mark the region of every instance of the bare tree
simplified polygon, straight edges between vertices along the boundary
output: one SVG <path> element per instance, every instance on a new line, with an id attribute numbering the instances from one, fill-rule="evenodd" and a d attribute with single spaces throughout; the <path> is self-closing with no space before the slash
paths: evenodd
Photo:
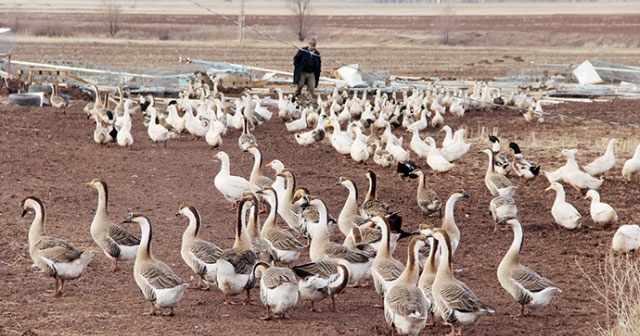
<path id="1" fill-rule="evenodd" d="M 122 14 L 122 9 L 120 4 L 115 0 L 102 0 L 105 16 L 105 23 L 108 29 L 110 35 L 113 36 L 121 29 L 120 22 L 120 18 Z"/>
<path id="2" fill-rule="evenodd" d="M 440 43 L 446 45 L 450 44 L 450 38 L 451 32 L 455 29 L 456 21 L 456 14 L 454 9 L 451 3 L 446 3 L 442 9 L 441 13 L 438 19 L 438 24 L 440 28 L 440 32 L 441 36 Z"/>
<path id="3" fill-rule="evenodd" d="M 307 35 L 311 28 L 311 20 L 310 16 L 311 8 L 311 0 L 287 0 L 287 5 L 292 12 L 294 17 L 294 28 L 297 35 L 299 41 L 304 41 Z"/>

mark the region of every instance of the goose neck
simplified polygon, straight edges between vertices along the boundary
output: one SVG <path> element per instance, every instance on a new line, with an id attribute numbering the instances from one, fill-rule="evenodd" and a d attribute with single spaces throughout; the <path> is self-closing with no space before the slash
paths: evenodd
<path id="1" fill-rule="evenodd" d="M 141 239 L 139 248 L 137 254 L 137 258 L 146 259 L 151 258 L 151 247 L 152 231 L 151 226 L 148 220 L 144 217 L 140 217 L 135 220 L 140 225 L 141 233 Z"/>
<path id="2" fill-rule="evenodd" d="M 247 250 L 251 248 L 251 243 L 249 235 L 246 228 L 246 219 L 244 215 L 249 202 L 244 200 L 238 207 L 238 216 L 236 228 L 236 232 L 235 239 L 233 247 L 234 249 Z"/>
<path id="3" fill-rule="evenodd" d="M 522 247 L 523 239 L 523 231 L 521 226 L 519 223 L 511 223 L 514 236 L 513 241 L 506 255 L 513 261 L 518 261 L 519 253 Z"/>

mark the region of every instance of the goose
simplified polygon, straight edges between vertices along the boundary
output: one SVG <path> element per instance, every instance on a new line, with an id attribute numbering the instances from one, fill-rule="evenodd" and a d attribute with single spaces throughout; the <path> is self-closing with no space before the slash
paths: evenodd
<path id="1" fill-rule="evenodd" d="M 428 216 L 435 212 L 438 212 L 440 218 L 442 218 L 442 203 L 439 196 L 436 191 L 432 188 L 428 188 L 426 184 L 426 180 L 423 170 L 418 169 L 411 173 L 417 175 L 418 179 L 418 183 L 416 199 L 419 207 L 422 211 L 422 213 Z"/>
<path id="2" fill-rule="evenodd" d="M 494 171 L 499 174 L 507 176 L 512 168 L 508 159 L 504 154 L 500 152 L 501 148 L 500 142 L 498 138 L 493 135 L 489 135 L 489 139 L 492 143 L 493 163 L 495 167 Z"/>
<path id="3" fill-rule="evenodd" d="M 442 155 L 440 151 L 437 147 L 435 140 L 431 137 L 426 137 L 425 142 L 431 146 L 431 150 L 426 160 L 429 167 L 437 173 L 443 173 L 447 172 L 452 169 L 456 165 L 451 163 Z"/>
<path id="4" fill-rule="evenodd" d="M 292 117 L 291 116 L 295 110 L 295 104 L 291 102 L 284 99 L 284 95 L 282 90 L 281 88 L 277 88 L 275 89 L 278 95 L 278 111 L 279 109 L 278 116 L 283 120 L 288 120 Z"/>
<path id="5" fill-rule="evenodd" d="M 516 186 L 511 186 L 499 190 L 499 195 L 493 198 L 490 202 L 489 208 L 494 221 L 494 231 L 496 231 L 498 227 L 498 222 L 517 217 L 517 207 L 513 195 L 518 187 Z"/>
<path id="6" fill-rule="evenodd" d="M 350 179 L 344 177 L 340 177 L 336 185 L 343 185 L 349 192 L 348 196 L 340 213 L 337 222 L 339 230 L 347 237 L 354 231 L 354 227 L 358 228 L 357 232 L 362 237 L 362 243 L 371 245 L 377 251 L 384 242 L 381 230 L 368 226 L 369 218 L 361 216 L 358 212 L 358 206 L 357 202 L 358 194 L 355 183 Z M 390 236 L 390 246 L 392 254 L 395 249 L 400 234 L 395 233 Z"/>
<path id="7" fill-rule="evenodd" d="M 236 208 L 238 202 L 243 198 L 243 194 L 247 192 L 251 192 L 251 185 L 248 180 L 240 176 L 230 175 L 230 165 L 228 156 L 225 152 L 221 151 L 214 155 L 214 159 L 220 160 L 221 164 L 220 170 L 214 179 L 214 184 L 217 189 L 231 205 L 230 210 L 232 210 Z"/>
<path id="8" fill-rule="evenodd" d="M 253 164 L 249 181 L 251 185 L 251 190 L 254 194 L 259 190 L 263 190 L 264 188 L 272 185 L 274 181 L 270 178 L 262 174 L 262 166 L 263 160 L 261 151 L 256 147 L 251 146 L 244 151 L 252 154 L 254 158 L 254 164 Z"/>
<path id="9" fill-rule="evenodd" d="M 614 138 L 609 140 L 605 153 L 586 166 L 584 166 L 584 171 L 590 175 L 596 177 L 602 175 L 614 167 L 616 161 L 614 152 L 614 148 L 618 140 Z"/>
<path id="10" fill-rule="evenodd" d="M 286 311 L 294 307 L 298 300 L 298 284 L 296 276 L 292 270 L 288 268 L 272 266 L 263 262 L 258 262 L 254 267 L 253 273 L 255 278 L 260 280 L 260 297 L 267 310 L 266 316 L 261 319 L 268 320 L 272 319 L 272 313 L 281 318 L 285 318 Z"/>
<path id="11" fill-rule="evenodd" d="M 374 163 L 386 168 L 390 167 L 396 163 L 395 157 L 389 152 L 385 149 L 380 147 L 380 142 L 376 141 L 374 144 L 375 148 L 373 158 Z"/>
<path id="12" fill-rule="evenodd" d="M 401 144 L 398 144 L 393 141 L 387 141 L 386 145 L 385 146 L 385 150 L 393 155 L 393 156 L 397 162 L 401 162 L 410 160 L 410 152 L 404 149 Z"/>
<path id="13" fill-rule="evenodd" d="M 93 258 L 93 251 L 88 250 L 84 251 L 79 250 L 70 243 L 64 240 L 44 235 L 44 226 L 46 218 L 46 211 L 43 203 L 39 198 L 31 196 L 26 198 L 21 202 L 22 212 L 22 217 L 33 210 L 34 218 L 30 227 L 28 236 L 30 256 L 35 265 L 43 272 L 54 278 L 54 285 L 53 296 L 57 297 L 62 295 L 64 290 L 64 281 L 79 278 L 85 268 Z"/>
<path id="14" fill-rule="evenodd" d="M 514 185 L 506 176 L 495 171 L 496 166 L 494 162 L 495 155 L 491 149 L 485 149 L 481 151 L 486 153 L 489 160 L 485 177 L 485 184 L 492 196 L 496 196 L 499 194 L 498 190 L 504 188 L 510 187 Z"/>
<path id="15" fill-rule="evenodd" d="M 276 253 L 269 242 L 261 236 L 261 229 L 258 214 L 258 210 L 256 205 L 258 202 L 254 195 L 248 192 L 245 196 L 252 198 L 250 202 L 245 202 L 242 211 L 242 218 L 244 221 L 248 213 L 247 231 L 250 238 L 252 247 L 257 256 L 257 260 L 265 263 L 272 264 L 276 259 Z"/>
<path id="16" fill-rule="evenodd" d="M 242 124 L 242 132 L 238 139 L 238 143 L 239 147 L 242 151 L 245 151 L 251 147 L 258 147 L 257 138 L 252 134 L 250 132 L 247 119 L 243 117 Z M 238 113 L 240 112 L 235 112 Z"/>
<path id="17" fill-rule="evenodd" d="M 177 106 L 177 104 L 173 101 L 169 103 L 166 109 L 168 114 L 166 118 L 165 117 L 165 122 L 171 126 L 178 134 L 183 133 L 185 129 L 186 119 L 179 116 Z"/>
<path id="18" fill-rule="evenodd" d="M 368 218 L 378 214 L 385 216 L 389 221 L 392 233 L 400 233 L 400 239 L 410 235 L 410 233 L 403 231 L 401 227 L 402 223 L 402 217 L 398 214 L 400 213 L 391 211 L 389 205 L 383 201 L 377 199 L 377 176 L 372 170 L 368 170 L 365 175 L 369 181 L 369 188 L 360 210 L 361 216 Z"/>
<path id="19" fill-rule="evenodd" d="M 612 239 L 612 250 L 618 253 L 625 254 L 640 249 L 640 225 L 628 225 L 621 225 L 616 231 Z"/>
<path id="20" fill-rule="evenodd" d="M 291 264 L 298 259 L 304 246 L 304 245 L 295 238 L 289 231 L 279 228 L 276 224 L 276 214 L 278 206 L 278 197 L 275 190 L 271 187 L 267 187 L 262 190 L 260 190 L 256 193 L 263 195 L 269 205 L 269 213 L 267 218 L 264 222 L 260 233 L 261 237 L 267 240 L 275 252 L 276 260 L 287 265 Z"/>
<path id="21" fill-rule="evenodd" d="M 277 159 L 272 160 L 272 161 L 265 165 L 265 167 L 270 168 L 274 170 L 276 174 L 274 181 L 271 186 L 276 192 L 278 196 L 278 202 L 280 206 L 282 202 L 285 197 L 284 194 L 286 186 L 285 181 L 285 177 L 280 174 L 285 168 L 283 162 Z"/>
<path id="22" fill-rule="evenodd" d="M 591 199 L 590 210 L 590 214 L 592 219 L 595 224 L 606 226 L 604 227 L 617 223 L 618 217 L 616 211 L 609 204 L 601 202 L 599 193 L 595 190 L 588 190 L 586 194 L 585 199 Z"/>
<path id="23" fill-rule="evenodd" d="M 307 115 L 309 111 L 309 108 L 303 108 L 301 114 L 299 118 L 286 123 L 285 124 L 286 130 L 293 133 L 295 132 L 299 132 L 304 130 L 308 127 L 307 122 Z"/>
<path id="24" fill-rule="evenodd" d="M 575 160 L 575 155 L 578 151 L 574 149 L 572 150 L 563 150 L 561 153 L 567 157 L 567 163 L 562 171 L 562 180 L 573 186 L 575 190 L 581 191 L 584 189 L 598 189 L 603 182 L 602 178 L 598 179 L 581 170 Z"/>
<path id="25" fill-rule="evenodd" d="M 192 205 L 184 204 L 179 209 L 175 216 L 181 215 L 189 219 L 189 223 L 182 236 L 181 255 L 184 261 L 199 277 L 197 287 L 203 290 L 209 290 L 212 285 L 216 286 L 217 268 L 217 262 L 222 253 L 222 249 L 213 243 L 203 240 L 198 237 L 201 226 L 201 217 L 198 211 Z"/>
<path id="26" fill-rule="evenodd" d="M 226 125 L 214 117 L 209 123 L 207 132 L 205 135 L 205 140 L 211 148 L 219 148 L 223 143 L 222 135 L 226 132 Z"/>
<path id="27" fill-rule="evenodd" d="M 196 140 L 205 136 L 208 130 L 208 123 L 203 123 L 200 118 L 201 114 L 199 113 L 194 117 L 192 104 L 190 102 L 186 102 L 185 106 L 186 110 L 183 117 L 185 121 L 185 129 L 193 136 L 192 140 Z"/>
<path id="28" fill-rule="evenodd" d="M 420 265 L 423 265 L 423 269 L 418 280 L 418 288 L 421 289 L 429 304 L 429 316 L 428 321 L 430 326 L 435 326 L 435 306 L 433 302 L 432 288 L 433 282 L 437 273 L 437 268 L 438 256 L 437 258 L 438 245 L 437 240 L 434 240 L 432 236 L 433 229 L 432 225 L 428 230 L 420 230 L 423 231 L 428 231 L 427 240 L 427 245 L 429 245 L 429 251 L 425 261 Z"/>
<path id="29" fill-rule="evenodd" d="M 530 180 L 534 178 L 539 174 L 540 168 L 540 164 L 535 164 L 525 158 L 521 152 L 520 148 L 517 143 L 513 142 L 509 142 L 509 148 L 514 152 L 514 158 L 511 164 L 512 168 L 516 175 L 525 179 L 526 180 Z"/>
<path id="30" fill-rule="evenodd" d="M 131 117 L 122 117 L 117 120 L 119 121 L 122 120 L 120 129 L 118 131 L 116 137 L 116 141 L 119 146 L 124 147 L 131 147 L 134 142 L 131 132 Z M 124 112 L 127 114 L 124 114 L 128 116 L 128 112 Z"/>
<path id="31" fill-rule="evenodd" d="M 281 192 L 276 191 L 278 198 L 278 207 L 277 212 L 289 227 L 289 228 L 295 232 L 301 233 L 301 228 L 298 216 L 292 209 L 295 196 L 296 186 L 296 178 L 294 173 L 290 170 L 286 168 L 276 175 L 276 183 L 278 182 L 278 178 L 284 178 L 285 182 L 285 189 Z"/>
<path id="32" fill-rule="evenodd" d="M 65 99 L 58 95 L 58 85 L 56 84 L 51 84 L 52 90 L 52 92 L 50 98 L 50 102 L 53 107 L 58 109 L 62 109 L 64 115 L 66 112 L 66 108 L 68 105 L 67 101 Z"/>
<path id="33" fill-rule="evenodd" d="M 98 191 L 98 202 L 96 211 L 90 227 L 91 235 L 94 241 L 104 252 L 107 257 L 113 261 L 110 269 L 113 273 L 118 269 L 117 262 L 122 261 L 131 260 L 135 258 L 140 244 L 140 239 L 135 236 L 125 229 L 111 222 L 107 214 L 108 192 L 108 187 L 105 181 L 98 179 L 94 179 L 86 184 Z"/>
<path id="34" fill-rule="evenodd" d="M 342 245 L 330 241 L 327 220 L 327 210 L 323 201 L 319 199 L 306 200 L 303 204 L 303 207 L 314 206 L 318 209 L 319 217 L 318 222 L 310 223 L 309 228 L 309 233 L 311 237 L 309 256 L 312 261 L 318 261 L 324 259 L 338 258 L 346 260 L 350 266 L 349 275 L 350 273 L 350 281 L 356 284 L 368 274 L 375 255 L 374 253 L 358 250 L 351 250 Z"/>
<path id="35" fill-rule="evenodd" d="M 346 132 L 344 132 L 340 129 L 340 125 L 336 119 L 329 119 L 328 127 L 333 128 L 330 138 L 331 145 L 342 155 L 350 155 L 351 145 L 353 144 L 353 140 L 350 135 Z"/>
<path id="36" fill-rule="evenodd" d="M 579 167 L 575 161 L 574 156 L 576 152 L 577 154 L 577 149 L 563 149 L 561 153 L 567 158 L 567 162 L 561 167 L 553 171 L 544 171 L 544 175 L 548 178 L 549 183 L 557 182 L 561 183 L 564 182 L 563 178 L 565 171 L 576 169 L 580 170 Z M 572 155 L 568 152 L 573 152 L 573 155 Z"/>
<path id="37" fill-rule="evenodd" d="M 141 237 L 140 247 L 137 253 L 136 260 L 133 267 L 133 276 L 145 299 L 151 303 L 151 310 L 144 315 L 156 315 L 156 309 L 170 308 L 169 316 L 174 316 L 174 308 L 180 301 L 185 290 L 190 285 L 184 282 L 163 262 L 153 257 L 151 250 L 151 244 L 152 234 L 151 225 L 146 217 L 142 215 L 130 213 L 124 222 L 129 223 L 137 223 L 140 225 Z"/>
<path id="38" fill-rule="evenodd" d="M 101 115 L 105 107 L 103 102 L 101 100 L 100 93 L 97 85 L 93 83 L 89 83 L 95 94 L 95 98 L 94 102 L 90 102 L 86 104 L 83 108 L 83 110 L 86 114 L 88 119 L 92 114 L 96 114 Z"/>
<path id="39" fill-rule="evenodd" d="M 440 127 L 444 125 L 444 120 L 443 115 L 445 111 L 446 108 L 443 106 L 439 106 L 435 108 L 433 117 L 431 119 L 431 123 L 432 127 L 436 128 Z"/>
<path id="40" fill-rule="evenodd" d="M 470 149 L 471 145 L 466 143 L 465 142 L 464 138 L 466 134 L 466 129 L 460 129 L 454 132 L 453 138 L 453 142 L 448 146 L 443 146 L 440 150 L 440 152 L 445 159 L 450 162 L 457 160 L 467 153 Z"/>
<path id="41" fill-rule="evenodd" d="M 404 162 L 398 162 L 396 166 L 396 172 L 403 180 L 407 177 L 414 179 L 418 177 L 417 175 L 413 174 L 414 171 L 421 168 L 421 167 L 414 162 L 412 161 L 406 161 Z"/>
<path id="42" fill-rule="evenodd" d="M 355 139 L 354 139 L 350 149 L 350 155 L 353 160 L 358 163 L 363 163 L 368 160 L 370 155 L 368 150 L 368 146 L 366 142 L 366 136 L 363 136 L 362 132 L 359 127 L 354 127 L 353 132 L 355 135 Z"/>
<path id="43" fill-rule="evenodd" d="M 129 223 L 138 223 L 141 230 L 141 239 L 140 248 L 138 249 L 134 265 L 134 278 L 136 283 L 142 292 L 144 298 L 150 302 L 151 310 L 143 315 L 156 315 L 156 309 L 170 308 L 169 316 L 174 316 L 174 308 L 181 300 L 185 290 L 190 284 L 184 283 L 172 270 L 168 265 L 154 257 L 151 251 L 152 228 L 150 222 L 145 216 L 138 214 L 130 213 L 124 222 Z"/>
<path id="44" fill-rule="evenodd" d="M 413 130 L 419 132 L 427 128 L 429 124 L 429 121 L 427 115 L 428 110 L 423 108 L 421 112 L 420 110 L 420 118 L 412 123 L 408 126 L 408 129 Z"/>
<path id="45" fill-rule="evenodd" d="M 408 247 L 408 254 L 406 266 L 401 274 L 384 295 L 384 312 L 386 323 L 400 335 L 418 335 L 426 324 L 430 308 L 429 302 L 423 293 L 421 289 L 417 286 L 419 278 L 419 268 L 418 259 L 419 249 L 424 247 L 426 243 L 426 237 L 419 235 L 412 238 Z"/>
<path id="46" fill-rule="evenodd" d="M 409 142 L 410 149 L 420 157 L 426 159 L 431 151 L 431 146 L 426 143 L 420 138 L 418 130 L 410 127 L 408 131 L 412 132 L 412 137 L 410 143 Z"/>
<path id="47" fill-rule="evenodd" d="M 217 279 L 218 286 L 225 295 L 225 304 L 231 304 L 230 297 L 237 295 L 244 291 L 248 294 L 244 304 L 250 304 L 250 290 L 254 287 L 255 281 L 253 274 L 253 269 L 257 261 L 257 257 L 252 248 L 251 241 L 247 231 L 246 224 L 243 217 L 243 205 L 247 202 L 252 202 L 252 197 L 248 196 L 242 198 L 238 207 L 238 217 L 236 227 L 236 231 L 234 244 L 232 248 L 224 250 L 218 260 Z"/>
<path id="48" fill-rule="evenodd" d="M 315 303 L 323 300 L 330 296 L 333 308 L 332 312 L 336 313 L 337 311 L 335 299 L 347 286 L 350 280 L 350 274 L 348 262 L 344 260 L 334 259 L 322 259 L 324 260 L 315 261 L 295 266 L 292 269 L 297 276 L 301 278 L 298 283 L 300 300 L 310 301 L 311 311 L 316 312 Z"/>
<path id="49" fill-rule="evenodd" d="M 461 236 L 459 229 L 455 221 L 454 211 L 455 205 L 460 198 L 468 198 L 471 196 L 463 190 L 458 191 L 460 192 L 452 193 L 449 197 L 445 206 L 445 213 L 443 218 L 442 223 L 441 229 L 446 232 L 450 242 L 449 248 L 452 255 L 454 254 L 459 244 Z"/>
<path id="50" fill-rule="evenodd" d="M 458 118 L 463 117 L 466 111 L 466 110 L 463 104 L 463 100 L 461 99 L 454 99 L 449 109 L 450 112 Z"/>
<path id="51" fill-rule="evenodd" d="M 391 247 L 391 233 L 386 218 L 378 215 L 372 217 L 372 221 L 380 228 L 382 235 L 382 243 L 379 248 L 371 266 L 371 274 L 376 292 L 384 299 L 385 293 L 395 280 L 399 278 L 405 266 L 393 257 Z"/>
<path id="52" fill-rule="evenodd" d="M 175 138 L 179 135 L 172 130 L 170 130 L 158 123 L 157 118 L 157 113 L 155 109 L 151 109 L 150 113 L 151 117 L 150 121 L 147 127 L 147 132 L 151 140 L 158 146 L 158 142 L 163 142 L 165 149 L 167 140 Z"/>
<path id="53" fill-rule="evenodd" d="M 273 113 L 266 108 L 262 106 L 261 105 L 262 101 L 261 100 L 257 95 L 253 95 L 252 99 L 254 106 L 254 111 L 257 115 L 257 117 L 262 119 L 264 121 L 262 122 L 271 120 Z"/>
<path id="54" fill-rule="evenodd" d="M 452 258 L 451 243 L 448 234 L 443 229 L 434 229 L 433 234 L 434 239 L 438 241 L 439 250 L 441 251 L 437 272 L 432 285 L 432 293 L 436 312 L 451 328 L 450 336 L 455 334 L 457 324 L 459 336 L 462 332 L 462 326 L 474 323 L 479 316 L 487 314 L 495 314 L 494 310 L 479 299 L 467 285 L 461 281 L 455 278 L 452 269 Z"/>
<path id="55" fill-rule="evenodd" d="M 638 180 L 640 183 L 640 143 L 636 148 L 633 157 L 625 162 L 622 169 L 622 176 L 625 178 L 626 182 L 630 182 L 633 180 Z"/>
<path id="56" fill-rule="evenodd" d="M 564 189 L 561 184 L 554 182 L 545 190 L 550 190 L 552 189 L 557 193 L 551 211 L 554 221 L 558 224 L 570 230 L 574 230 L 582 225 L 579 221 L 581 217 L 580 213 L 576 210 L 574 206 L 566 202 Z"/>
<path id="57" fill-rule="evenodd" d="M 523 318 L 525 306 L 531 309 L 538 309 L 548 305 L 555 294 L 562 291 L 554 283 L 540 275 L 531 269 L 521 264 L 519 260 L 521 250 L 524 236 L 522 227 L 519 221 L 514 218 L 502 221 L 498 225 L 504 225 L 511 226 L 514 234 L 513 242 L 497 268 L 497 276 L 500 284 L 521 306 L 520 316 Z"/>
<path id="58" fill-rule="evenodd" d="M 96 126 L 93 135 L 94 142 L 98 145 L 108 144 L 109 142 L 113 142 L 117 135 L 117 130 L 103 121 L 98 114 L 92 114 L 90 118 L 96 122 Z"/>
<path id="59" fill-rule="evenodd" d="M 453 133 L 451 128 L 449 125 L 445 125 L 441 127 L 441 132 L 444 131 L 445 133 L 445 137 L 442 142 L 442 146 L 440 147 L 444 148 L 448 147 L 454 144 L 454 142 Z"/>

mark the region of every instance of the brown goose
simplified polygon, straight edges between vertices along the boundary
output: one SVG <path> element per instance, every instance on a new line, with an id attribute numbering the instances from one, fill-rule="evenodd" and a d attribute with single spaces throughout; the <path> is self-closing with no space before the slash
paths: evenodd
<path id="1" fill-rule="evenodd" d="M 35 215 L 28 234 L 29 246 L 29 253 L 35 265 L 42 271 L 54 278 L 54 290 L 52 295 L 56 297 L 62 295 L 64 288 L 64 281 L 78 278 L 81 274 L 85 266 L 93 259 L 93 251 L 81 251 L 71 244 L 61 239 L 51 237 L 44 234 L 44 225 L 46 217 L 46 212 L 43 202 L 34 196 L 25 198 L 22 202 L 22 218 L 28 213 L 33 211 Z"/>

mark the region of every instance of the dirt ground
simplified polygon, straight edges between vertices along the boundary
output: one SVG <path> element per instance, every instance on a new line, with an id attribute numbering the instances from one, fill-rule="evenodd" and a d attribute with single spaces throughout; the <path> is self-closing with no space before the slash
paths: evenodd
<path id="1" fill-rule="evenodd" d="M 221 164 L 213 160 L 214 153 L 203 140 L 194 142 L 185 137 L 169 142 L 165 149 L 150 142 L 138 114 L 131 129 L 136 143 L 128 150 L 113 145 L 100 147 L 92 141 L 94 125 L 81 110 L 87 101 L 73 100 L 65 115 L 50 107 L 21 107 L 6 105 L 6 96 L 0 97 L 0 270 L 0 335 L 154 334 L 225 335 L 259 334 L 264 335 L 390 335 L 382 310 L 373 306 L 380 301 L 373 288 L 350 288 L 337 298 L 339 314 L 330 313 L 329 301 L 319 304 L 323 312 L 313 313 L 300 301 L 285 320 L 260 321 L 265 311 L 259 302 L 257 289 L 252 293 L 256 306 L 226 306 L 221 291 L 188 290 L 173 317 L 142 317 L 146 304 L 132 277 L 132 262 L 122 264 L 119 273 L 108 272 L 109 262 L 93 242 L 88 230 L 97 204 L 97 192 L 84 184 L 95 178 L 103 178 L 110 186 L 109 215 L 117 223 L 131 211 L 147 214 L 154 228 L 153 255 L 170 265 L 183 280 L 193 282 L 193 274 L 180 257 L 180 240 L 187 221 L 174 215 L 183 202 L 198 208 L 204 220 L 200 236 L 225 248 L 232 246 L 236 215 L 212 184 Z M 581 230 L 567 231 L 554 224 L 550 212 L 555 193 L 544 190 L 549 182 L 541 176 L 526 184 L 514 178 L 519 187 L 516 198 L 526 237 L 520 261 L 556 283 L 563 291 L 551 305 L 524 318 L 513 318 L 520 308 L 500 286 L 496 277 L 496 268 L 512 240 L 511 232 L 494 232 L 488 208 L 491 197 L 483 182 L 487 158 L 476 152 L 489 146 L 488 132 L 497 133 L 504 144 L 518 140 L 526 156 L 551 171 L 565 163 L 559 152 L 564 148 L 579 148 L 578 163 L 586 164 L 602 153 L 610 137 L 618 137 L 617 163 L 600 189 L 601 198 L 617 209 L 621 224 L 636 223 L 640 185 L 624 183 L 620 175 L 622 165 L 640 141 L 637 128 L 548 116 L 543 124 L 528 123 L 512 109 L 472 110 L 460 119 L 445 117 L 451 128 L 467 127 L 472 148 L 449 174 L 437 175 L 426 169 L 428 182 L 444 198 L 463 187 L 471 196 L 456 205 L 456 220 L 463 236 L 453 261 L 457 277 L 467 283 L 477 295 L 496 310 L 496 315 L 483 317 L 466 335 L 595 335 L 597 328 L 611 322 L 587 276 L 599 281 L 599 268 L 610 248 L 610 241 L 618 225 L 608 228 L 595 227 L 588 215 L 588 202 L 578 193 L 567 187 L 567 198 L 583 215 Z M 392 169 L 383 169 L 370 162 L 355 165 L 349 158 L 339 156 L 327 142 L 301 149 L 277 117 L 254 131 L 266 162 L 277 158 L 297 174 L 298 183 L 324 199 L 331 213 L 337 216 L 348 193 L 334 183 L 343 175 L 356 181 L 361 196 L 366 192 L 365 170 L 374 169 L 379 177 L 379 197 L 401 212 L 406 231 L 426 222 L 440 226 L 440 220 L 421 216 L 415 201 L 416 181 L 402 181 Z M 41 198 L 47 206 L 46 231 L 51 235 L 69 240 L 80 248 L 96 250 L 96 256 L 80 279 L 67 282 L 64 296 L 52 299 L 46 291 L 52 289 L 52 279 L 32 268 L 28 251 L 27 234 L 33 215 L 21 218 L 20 200 L 31 195 Z M 547 60 L 563 62 L 589 55 L 594 50 L 579 48 L 569 56 L 560 49 L 448 48 L 441 54 L 428 57 L 451 60 L 443 74 L 453 77 L 465 73 L 465 78 L 492 78 L 510 71 L 499 62 L 466 67 L 465 53 L 492 60 L 511 54 L 530 61 L 543 52 Z M 17 47 L 21 59 L 84 59 L 99 64 L 122 65 L 127 57 L 107 51 L 119 45 L 100 41 L 85 49 L 79 44 L 25 43 Z M 639 101 L 620 100 L 589 104 L 570 103 L 545 107 L 547 112 L 640 124 Z M 369 55 L 371 65 L 379 58 L 370 52 L 375 49 L 387 64 L 417 76 L 432 75 L 439 68 L 425 66 L 415 73 L 408 62 L 412 55 L 388 47 L 348 48 L 327 48 L 341 59 Z M 172 49 L 160 50 L 147 44 L 137 49 L 130 45 L 132 64 L 169 65 L 181 51 Z M 230 129 L 221 148 L 231 156 L 233 173 L 248 177 L 253 160 L 236 146 L 239 133 Z M 220 55 L 248 58 L 245 47 L 230 47 L 213 50 Z M 253 56 L 257 63 L 275 64 L 289 52 Z M 423 335 L 441 335 L 447 332 L 445 327 L 425 328 Z M 406 261 L 406 241 L 400 244 L 394 257 Z M 440 144 L 444 134 L 430 128 L 421 134 L 434 136 Z M 616 55 L 622 60 L 633 52 L 626 49 Z M 305 252 L 299 262 L 309 260 Z M 264 167 L 265 176 L 274 173 Z M 334 241 L 344 238 L 336 233 Z"/>

